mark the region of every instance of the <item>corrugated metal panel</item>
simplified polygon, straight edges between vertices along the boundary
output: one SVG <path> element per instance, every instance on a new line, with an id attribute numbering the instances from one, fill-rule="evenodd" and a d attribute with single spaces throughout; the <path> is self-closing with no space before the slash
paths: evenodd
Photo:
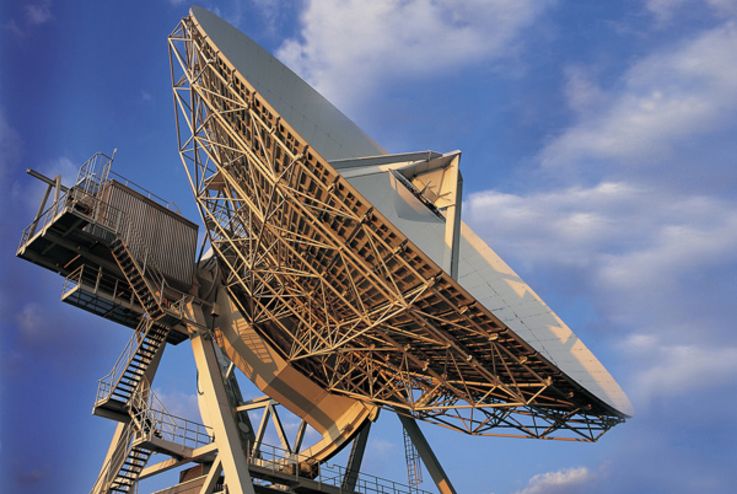
<path id="1" fill-rule="evenodd" d="M 166 277 L 167 281 L 182 288 L 188 288 L 192 284 L 197 243 L 197 225 L 174 212 L 116 181 L 109 181 L 104 185 L 100 195 L 102 199 L 123 212 L 126 218 L 137 231 L 143 245 L 131 245 L 134 255 L 141 260 L 146 256 L 146 263 L 154 266 Z M 147 249 L 148 255 L 144 256 Z"/>

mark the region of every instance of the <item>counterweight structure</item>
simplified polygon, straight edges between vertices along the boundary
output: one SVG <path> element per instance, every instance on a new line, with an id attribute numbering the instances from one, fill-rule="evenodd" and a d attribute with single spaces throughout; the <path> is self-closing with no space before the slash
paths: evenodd
<path id="1" fill-rule="evenodd" d="M 139 480 L 192 463 L 168 493 L 334 492 L 419 493 L 423 463 L 440 493 L 455 492 L 415 420 L 429 422 L 474 435 L 593 441 L 632 413 L 628 400 L 614 380 L 576 336 L 508 266 L 461 221 L 460 151 L 387 154 L 322 96 L 244 35 L 205 9 L 193 8 L 168 38 L 179 150 L 211 249 L 195 262 L 197 227 L 156 198 L 111 174 L 112 157 L 97 153 L 84 165 L 71 187 L 32 171 L 49 186 L 33 223 L 24 231 L 17 255 L 65 276 L 63 301 L 134 329 L 132 338 L 108 375 L 99 380 L 93 413 L 119 422 L 92 493 L 133 492 Z M 166 344 L 191 343 L 198 372 L 198 397 L 203 424 L 182 419 L 167 412 L 150 388 Z M 409 485 L 401 485 L 359 472 L 371 427 L 381 410 L 397 414 L 403 427 Z M 234 374 L 242 371 L 265 395 L 245 402 Z M 290 413 L 300 420 L 295 436 L 289 438 L 279 414 Z M 345 467 L 330 463 L 346 446 L 351 448 Z M 268 428 L 279 441 L 278 447 L 264 444 Z"/>

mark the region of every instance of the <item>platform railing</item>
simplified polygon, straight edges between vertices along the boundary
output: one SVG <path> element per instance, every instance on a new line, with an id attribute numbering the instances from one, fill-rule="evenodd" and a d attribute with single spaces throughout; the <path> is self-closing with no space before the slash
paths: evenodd
<path id="1" fill-rule="evenodd" d="M 312 463 L 309 457 L 299 455 L 279 447 L 262 443 L 256 452 L 246 447 L 248 454 L 247 460 L 250 464 L 269 470 L 274 474 L 288 475 L 296 479 L 302 478 L 316 483 L 321 487 L 325 486 L 337 489 L 340 493 L 380 494 L 430 494 L 430 492 L 387 479 L 364 473 L 357 473 L 355 485 L 352 489 L 344 489 L 343 482 L 346 477 L 347 469 L 343 466 L 324 463 L 315 466 L 309 474 L 304 472 L 299 466 Z"/>
<path id="2" fill-rule="evenodd" d="M 96 152 L 82 164 L 79 170 L 77 179 L 74 186 L 91 194 L 96 194 L 100 188 L 108 179 L 114 159 L 117 150 L 113 150 L 112 157 L 100 152 Z"/>
<path id="3" fill-rule="evenodd" d="M 93 295 L 102 291 L 116 300 L 122 300 L 134 304 L 136 303 L 133 293 L 126 282 L 115 276 L 107 272 L 101 267 L 96 267 L 85 264 L 79 266 L 65 277 L 62 290 L 62 298 L 74 289 L 80 286 L 84 286 L 92 290 Z"/>
<path id="4" fill-rule="evenodd" d="M 67 192 L 60 192 L 59 197 L 47 208 L 40 214 L 28 225 L 23 229 L 18 247 L 19 249 L 38 231 L 42 230 L 45 226 L 51 222 L 54 217 L 58 214 L 61 205 L 65 204 L 67 197 Z"/>
<path id="5" fill-rule="evenodd" d="M 137 424 L 134 441 L 143 441 L 152 440 L 156 438 L 194 449 L 211 443 L 214 437 L 211 428 L 205 425 L 170 413 L 165 406 L 150 388 L 147 382 L 142 382 L 132 399 L 129 407 L 132 419 Z"/>

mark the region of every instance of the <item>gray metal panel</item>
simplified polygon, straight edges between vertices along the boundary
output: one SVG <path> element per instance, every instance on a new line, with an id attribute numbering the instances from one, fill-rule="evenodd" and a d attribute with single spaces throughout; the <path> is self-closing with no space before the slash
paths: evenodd
<path id="1" fill-rule="evenodd" d="M 517 273 L 513 270 L 482 240 L 466 224 L 462 223 L 459 266 L 459 283 L 514 331 L 568 376 L 603 401 L 626 415 L 632 415 L 633 408 L 627 396 L 612 376 L 580 339 L 547 305 Z"/>
<path id="2" fill-rule="evenodd" d="M 445 230 L 444 221 L 432 212 L 390 172 L 377 173 L 349 178 L 349 182 L 396 226 L 400 229 L 436 263 L 442 265 L 444 249 L 443 237 Z"/>
<path id="3" fill-rule="evenodd" d="M 176 213 L 145 197 L 135 191 L 116 181 L 109 181 L 102 187 L 101 198 L 124 213 L 126 219 L 134 224 L 149 252 L 146 261 L 157 268 L 171 282 L 181 288 L 190 288 L 193 279 L 197 241 L 197 226 Z M 143 249 L 137 246 L 130 246 L 140 261 L 144 256 Z"/>
<path id="4" fill-rule="evenodd" d="M 632 415 L 632 405 L 623 391 L 610 374 L 580 339 L 508 265 L 463 222 L 461 226 L 458 282 L 512 330 L 572 379 L 609 405 L 627 415 Z M 348 180 L 384 215 L 440 266 L 442 266 L 444 223 L 398 181 L 392 180 L 392 171 L 378 171 L 371 174 L 355 176 L 345 173 Z"/>
<path id="5" fill-rule="evenodd" d="M 354 123 L 307 83 L 247 36 L 214 14 L 200 7 L 194 6 L 191 11 L 197 21 L 221 52 L 290 125 L 328 161 L 363 156 L 385 154 L 384 150 L 372 140 Z"/>

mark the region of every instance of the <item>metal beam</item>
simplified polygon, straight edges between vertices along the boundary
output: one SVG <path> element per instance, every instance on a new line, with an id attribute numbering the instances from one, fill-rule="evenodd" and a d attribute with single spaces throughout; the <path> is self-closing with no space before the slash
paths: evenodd
<path id="1" fill-rule="evenodd" d="M 444 471 L 423 433 L 422 433 L 415 420 L 399 413 L 397 413 L 402 425 L 407 432 L 438 489 L 441 494 L 457 494 L 447 475 Z"/>
<path id="2" fill-rule="evenodd" d="M 212 494 L 222 471 L 222 462 L 219 454 L 211 466 L 206 478 L 198 494 Z"/>
<path id="3" fill-rule="evenodd" d="M 31 176 L 40 180 L 50 186 L 55 186 L 57 182 L 56 181 L 37 171 L 30 168 L 26 169 L 26 173 Z M 61 191 L 66 192 L 69 190 L 67 186 L 61 185 Z"/>
<path id="4" fill-rule="evenodd" d="M 198 372 L 198 402 L 203 420 L 213 429 L 225 478 L 225 482 L 228 487 L 228 492 L 234 494 L 251 494 L 255 493 L 249 472 L 244 447 L 224 382 L 214 345 L 210 333 L 195 331 L 191 341 L 195 361 Z M 205 319 L 201 307 L 193 305 L 191 307 L 197 322 L 204 323 Z"/>

